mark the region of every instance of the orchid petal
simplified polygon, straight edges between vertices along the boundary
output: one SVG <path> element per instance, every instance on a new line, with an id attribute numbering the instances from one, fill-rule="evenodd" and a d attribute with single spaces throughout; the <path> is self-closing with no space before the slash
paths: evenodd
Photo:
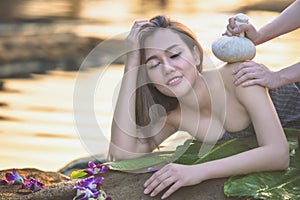
<path id="1" fill-rule="evenodd" d="M 90 161 L 89 160 L 88 165 L 91 169 L 93 169 L 97 166 L 96 165 L 94 162 Z"/>
<path id="2" fill-rule="evenodd" d="M 1 180 L 0 183 L 0 185 L 7 185 L 8 183 L 9 182 L 5 180 Z"/>
<path id="3" fill-rule="evenodd" d="M 109 171 L 109 166 L 102 166 L 101 171 L 101 173 L 103 173 L 107 171 L 108 169 Z"/>
<path id="4" fill-rule="evenodd" d="M 14 181 L 15 177 L 14 175 L 10 173 L 6 173 L 5 178 L 6 176 L 7 181 L 10 181 L 8 182 L 13 181 Z"/>
<path id="5" fill-rule="evenodd" d="M 86 169 L 83 171 L 91 175 L 94 175 L 94 171 L 90 169 Z"/>

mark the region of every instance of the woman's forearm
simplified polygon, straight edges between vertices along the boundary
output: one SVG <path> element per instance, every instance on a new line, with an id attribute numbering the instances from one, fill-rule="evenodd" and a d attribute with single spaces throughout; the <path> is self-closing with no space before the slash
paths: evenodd
<path id="1" fill-rule="evenodd" d="M 257 45 L 261 44 L 274 38 L 294 30 L 300 27 L 300 0 L 297 0 L 287 8 L 275 19 L 271 22 L 264 26 L 258 31 L 259 35 L 259 36 L 256 41 L 253 42 Z"/>
<path id="2" fill-rule="evenodd" d="M 253 149 L 236 155 L 221 159 L 205 163 L 199 165 L 200 168 L 204 167 L 205 174 L 203 175 L 205 180 L 208 179 L 220 178 L 227 177 L 240 174 L 246 174 L 256 172 L 265 171 L 269 171 L 284 170 L 288 168 L 289 162 L 289 152 L 288 147 L 283 147 L 279 148 L 275 145 L 273 146 L 264 146 Z"/>
<path id="3" fill-rule="evenodd" d="M 115 109 L 113 118 L 111 134 L 110 155 L 116 160 L 133 158 L 134 157 L 139 157 L 135 153 L 146 151 L 148 149 L 141 149 L 139 143 L 140 143 L 137 135 L 137 131 L 135 115 L 135 98 L 136 82 L 138 74 L 138 67 L 133 59 L 126 61 L 126 64 L 124 74 L 118 98 Z M 145 148 L 147 148 L 147 144 L 144 144 Z"/>

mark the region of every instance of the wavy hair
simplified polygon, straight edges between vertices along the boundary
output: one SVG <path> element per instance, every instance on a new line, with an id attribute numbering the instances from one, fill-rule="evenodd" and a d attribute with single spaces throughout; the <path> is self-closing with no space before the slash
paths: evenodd
<path id="1" fill-rule="evenodd" d="M 162 116 L 166 112 L 162 112 L 159 110 L 152 112 L 150 116 L 150 109 L 153 105 L 158 104 L 162 106 L 167 113 L 177 108 L 179 104 L 177 97 L 170 97 L 163 94 L 156 89 L 149 79 L 145 65 L 145 55 L 144 42 L 146 38 L 152 35 L 160 28 L 170 29 L 170 30 L 179 35 L 179 36 L 186 44 L 191 51 L 192 51 L 195 46 L 199 49 L 200 54 L 199 56 L 200 60 L 200 64 L 196 66 L 196 67 L 200 73 L 202 70 L 203 50 L 197 39 L 196 35 L 187 27 L 181 23 L 170 19 L 168 16 L 162 15 L 151 18 L 149 23 L 141 27 L 140 32 L 139 38 L 140 48 L 140 62 L 141 60 L 137 81 L 137 86 L 139 86 L 136 91 L 136 122 L 138 126 L 144 127 L 151 123 L 151 119 L 157 119 Z"/>

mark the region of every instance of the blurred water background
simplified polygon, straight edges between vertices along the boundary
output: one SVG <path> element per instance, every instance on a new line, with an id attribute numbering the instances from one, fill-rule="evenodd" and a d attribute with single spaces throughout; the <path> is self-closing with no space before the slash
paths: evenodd
<path id="1" fill-rule="evenodd" d="M 53 0 L 49 1 L 39 0 L 0 0 L 0 134 L 0 169 L 33 167 L 45 170 L 58 170 L 73 159 L 94 154 L 105 154 L 107 150 L 109 137 L 113 103 L 117 86 L 122 76 L 123 60 L 112 56 L 114 49 L 122 48 L 122 40 L 130 28 L 135 19 L 147 19 L 157 14 L 166 14 L 186 24 L 197 34 L 207 56 L 205 67 L 214 67 L 222 63 L 212 56 L 210 44 L 223 33 L 229 17 L 239 12 L 245 12 L 250 18 L 252 23 L 258 28 L 275 18 L 286 7 L 294 1 L 226 0 L 188 0 L 177 1 L 173 0 L 127 0 Z M 300 30 L 298 30 L 257 47 L 257 54 L 255 61 L 261 62 L 275 70 L 279 69 L 299 61 Z M 94 112 L 97 120 L 97 124 L 89 120 L 88 113 L 84 106 L 79 109 L 77 114 L 82 121 L 75 122 L 73 105 L 74 99 L 74 90 L 78 75 L 77 71 L 88 55 L 91 50 L 107 38 L 110 42 L 99 51 L 98 64 L 81 73 L 82 84 L 95 84 L 91 80 L 98 79 L 94 97 Z M 181 137 L 172 138 L 169 143 L 182 142 Z M 113 60 L 112 64 L 108 66 L 102 66 L 108 61 Z M 84 98 L 77 98 L 76 101 L 80 101 L 84 104 Z"/>

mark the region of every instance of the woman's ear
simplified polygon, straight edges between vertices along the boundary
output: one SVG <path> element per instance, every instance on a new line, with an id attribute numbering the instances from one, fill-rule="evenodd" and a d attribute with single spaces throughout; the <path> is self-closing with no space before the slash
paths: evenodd
<path id="1" fill-rule="evenodd" d="M 195 45 L 193 48 L 193 49 L 192 53 L 195 61 L 195 65 L 198 66 L 200 66 L 201 62 L 200 56 L 200 52 L 199 48 Z"/>

